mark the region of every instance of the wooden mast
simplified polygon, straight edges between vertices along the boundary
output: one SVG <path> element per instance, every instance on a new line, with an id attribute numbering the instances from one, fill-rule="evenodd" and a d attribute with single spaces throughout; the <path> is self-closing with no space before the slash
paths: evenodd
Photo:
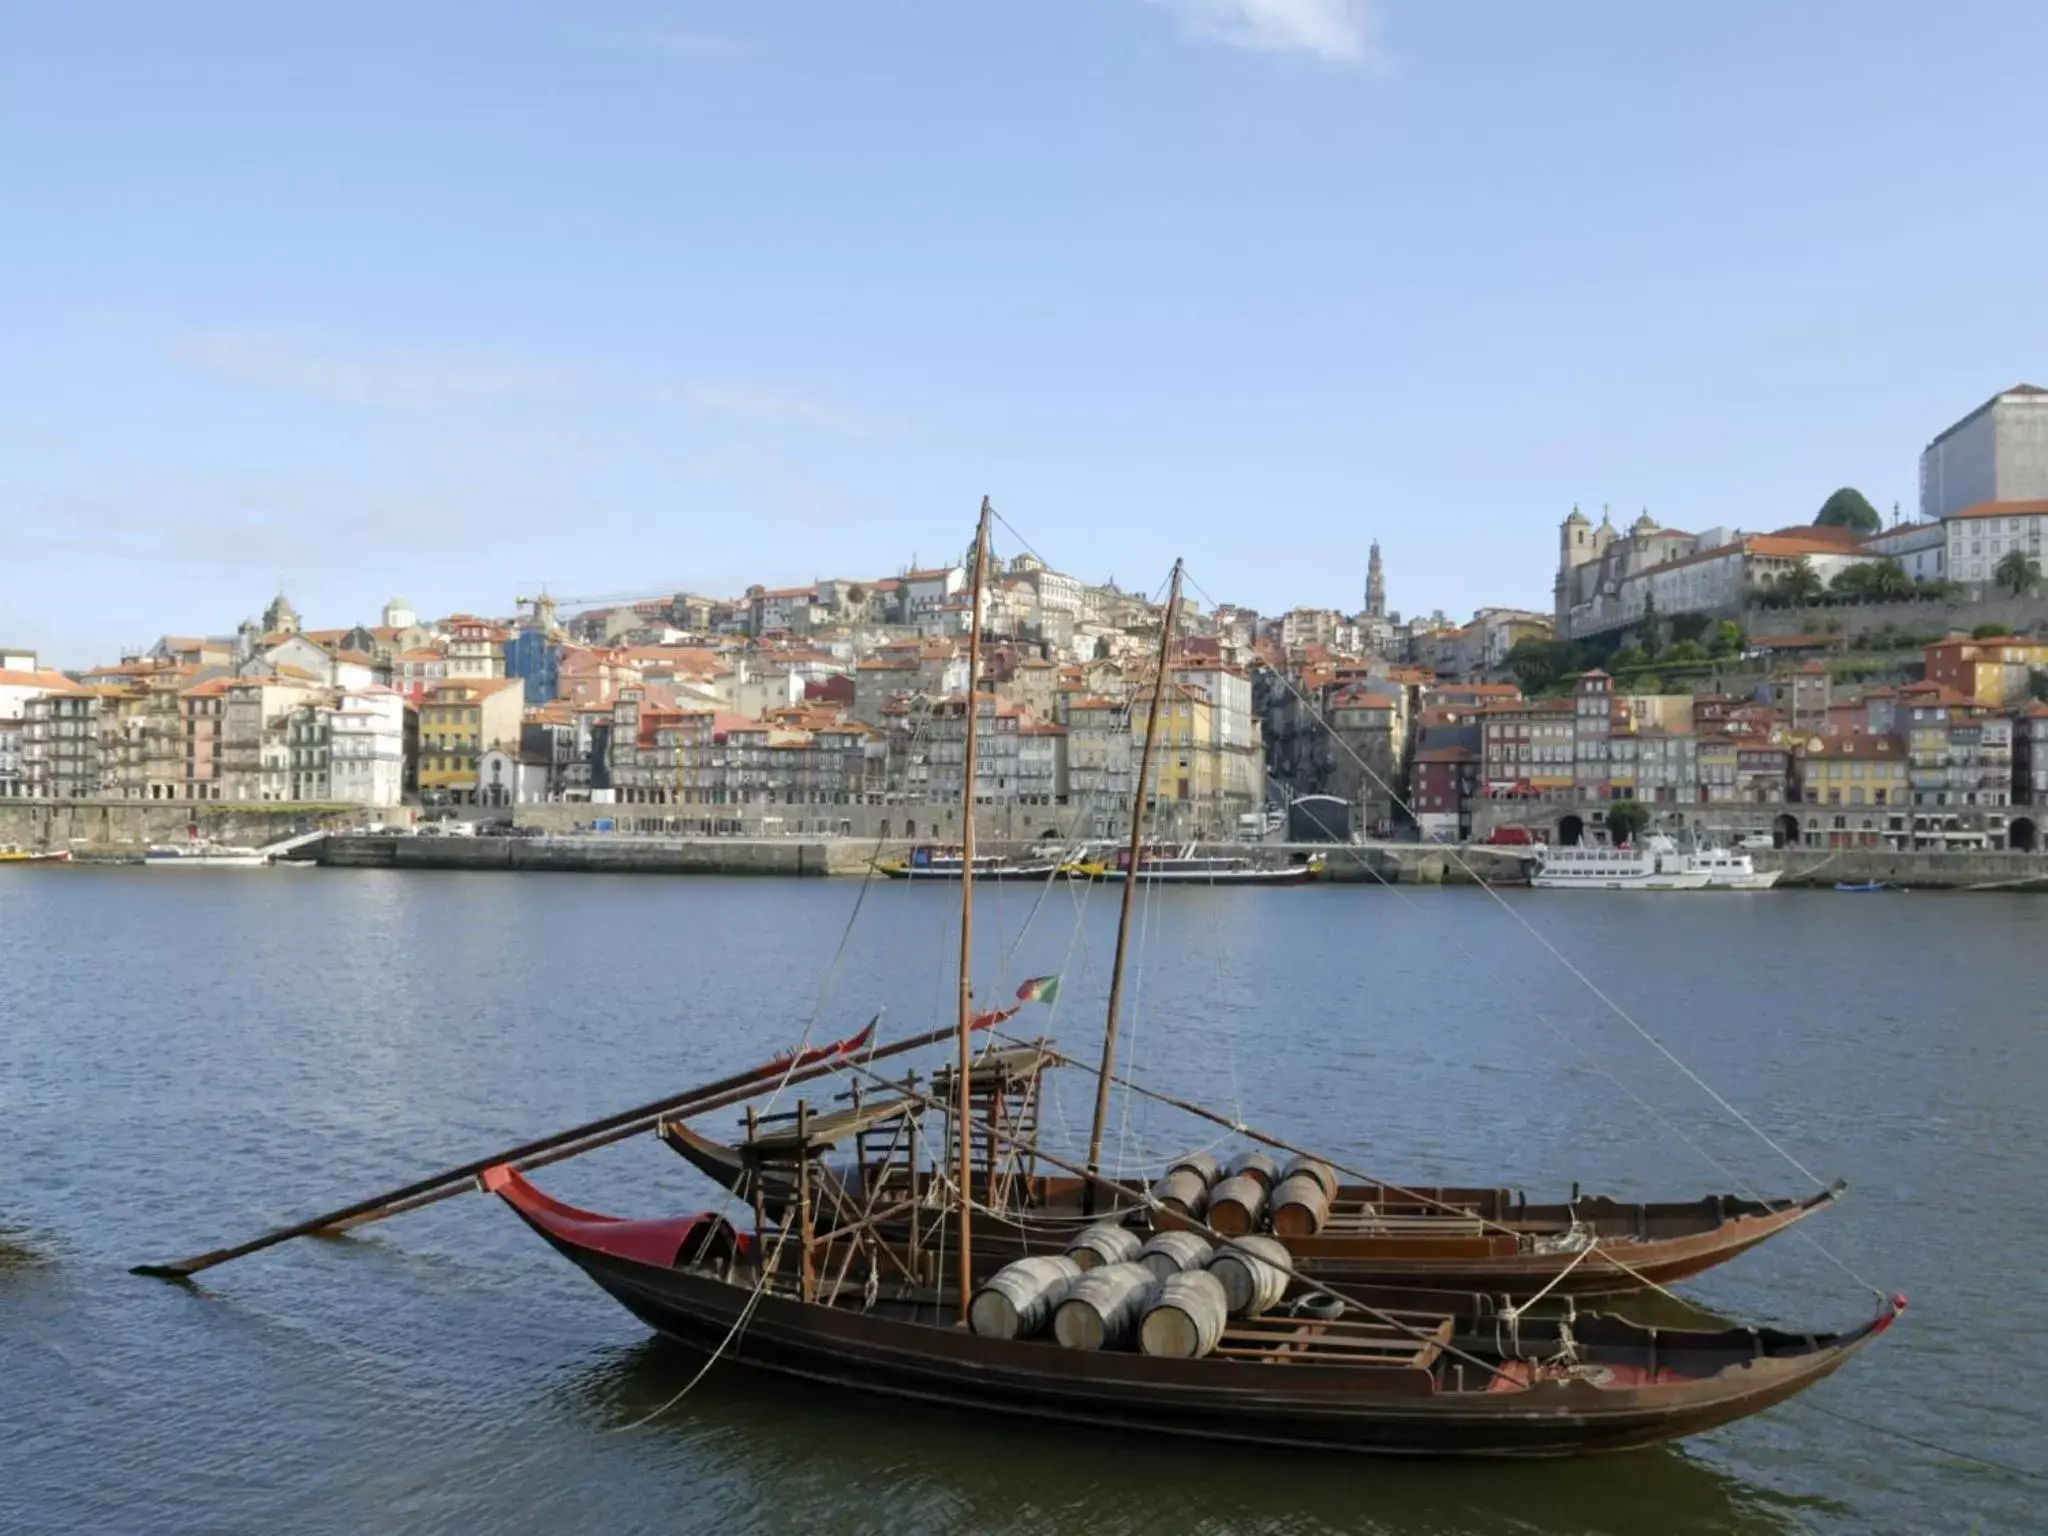
<path id="1" fill-rule="evenodd" d="M 958 1147 L 958 1300 L 960 1325 L 967 1325 L 972 1296 L 971 1235 L 972 1141 L 970 1115 L 972 932 L 973 879 L 976 850 L 975 823 L 975 786 L 978 744 L 978 699 L 984 590 L 991 512 L 989 497 L 983 497 L 973 552 L 969 674 L 966 702 L 963 775 L 962 891 L 958 993 L 956 1104 Z"/>
<path id="2" fill-rule="evenodd" d="M 1101 1063 L 1087 1154 L 1083 1212 L 1093 1214 L 1099 1181 L 1101 1148 L 1104 1134 L 1117 1047 L 1121 991 L 1135 891 L 1139 883 L 1146 790 L 1155 749 L 1173 636 L 1181 600 L 1182 562 L 1176 559 L 1171 576 L 1169 597 L 1162 625 L 1150 711 L 1133 800 L 1131 830 L 1109 994 Z"/>

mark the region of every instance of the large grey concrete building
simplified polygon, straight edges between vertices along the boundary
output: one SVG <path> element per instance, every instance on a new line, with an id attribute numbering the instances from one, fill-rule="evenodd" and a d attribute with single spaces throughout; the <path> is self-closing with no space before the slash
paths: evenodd
<path id="1" fill-rule="evenodd" d="M 2048 498 L 2048 389 L 2022 383 L 1998 394 L 1934 438 L 1920 456 L 1920 510 L 1923 520 L 1938 520 L 1980 504 Z"/>

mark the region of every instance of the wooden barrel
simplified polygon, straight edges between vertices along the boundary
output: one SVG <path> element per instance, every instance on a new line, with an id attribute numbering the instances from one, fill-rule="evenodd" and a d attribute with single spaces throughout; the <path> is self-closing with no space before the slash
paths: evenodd
<path id="1" fill-rule="evenodd" d="M 1283 1180 L 1273 1193 L 1271 1218 L 1273 1231 L 1283 1237 L 1314 1236 L 1327 1223 L 1329 1212 L 1329 1196 L 1323 1184 L 1309 1172 L 1298 1172 Z"/>
<path id="2" fill-rule="evenodd" d="M 1208 1268 L 1224 1289 L 1228 1314 L 1239 1317 L 1257 1317 L 1279 1305 L 1288 1286 L 1291 1258 L 1285 1246 L 1275 1238 L 1251 1234 L 1216 1248 Z"/>
<path id="3" fill-rule="evenodd" d="M 1147 1355 L 1167 1358 L 1194 1359 L 1208 1355 L 1219 1343 L 1228 1315 L 1224 1286 L 1204 1269 L 1175 1274 L 1163 1280 L 1142 1315 L 1139 1332 L 1140 1349 Z"/>
<path id="4" fill-rule="evenodd" d="M 1266 1203 L 1267 1187 L 1253 1173 L 1239 1173 L 1221 1182 L 1211 1192 L 1207 1224 L 1225 1235 L 1241 1235 L 1256 1230 Z"/>
<path id="5" fill-rule="evenodd" d="M 1156 1233 L 1141 1248 L 1137 1260 L 1162 1280 L 1174 1274 L 1200 1269 L 1210 1261 L 1211 1249 L 1209 1241 L 1199 1233 L 1177 1230 Z"/>
<path id="6" fill-rule="evenodd" d="M 1100 1266 L 1132 1262 L 1143 1245 L 1139 1235 L 1114 1222 L 1102 1222 L 1088 1227 L 1067 1245 L 1065 1252 L 1085 1272 Z"/>
<path id="7" fill-rule="evenodd" d="M 1054 1311 L 1083 1273 L 1080 1266 L 1070 1257 L 1043 1255 L 1023 1258 L 1006 1265 L 980 1287 L 970 1300 L 969 1323 L 976 1335 L 1001 1339 L 1029 1339 L 1044 1330 Z"/>
<path id="8" fill-rule="evenodd" d="M 1185 1167 L 1177 1167 L 1152 1186 L 1149 1193 L 1167 1209 L 1188 1218 L 1199 1218 L 1207 1207 L 1208 1187 L 1197 1170 Z"/>
<path id="9" fill-rule="evenodd" d="M 1070 1349 L 1093 1350 L 1125 1348 L 1134 1340 L 1141 1317 L 1158 1283 L 1151 1271 L 1138 1263 L 1114 1263 L 1098 1266 L 1079 1277 L 1053 1314 L 1053 1331 L 1059 1344 Z"/>
<path id="10" fill-rule="evenodd" d="M 1230 1170 L 1231 1177 L 1249 1176 L 1257 1178 L 1264 1188 L 1270 1190 L 1280 1179 L 1279 1165 L 1273 1157 L 1263 1151 L 1251 1150 L 1240 1154 L 1231 1161 Z"/>
<path id="11" fill-rule="evenodd" d="M 1282 1181 L 1304 1174 L 1313 1177 L 1322 1187 L 1328 1201 L 1336 1201 L 1339 1189 L 1338 1175 L 1330 1165 L 1318 1159 L 1299 1155 L 1288 1163 L 1282 1175 Z"/>
<path id="12" fill-rule="evenodd" d="M 1196 1151 L 1179 1158 L 1169 1165 L 1168 1177 L 1183 1170 L 1191 1171 L 1199 1177 L 1205 1190 L 1218 1181 L 1222 1174 L 1221 1162 L 1209 1151 Z"/>

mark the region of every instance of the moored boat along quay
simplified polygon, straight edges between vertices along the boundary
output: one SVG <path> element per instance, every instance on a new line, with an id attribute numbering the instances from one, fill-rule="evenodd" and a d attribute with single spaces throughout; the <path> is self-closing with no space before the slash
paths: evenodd
<path id="1" fill-rule="evenodd" d="M 876 864 L 909 857 L 913 844 L 852 838 L 689 838 L 588 833 L 529 837 L 436 837 L 333 834 L 306 851 L 328 867 L 437 870 L 859 877 Z M 2048 892 L 2048 855 L 2006 853 L 1936 853 L 1862 849 L 1818 850 L 1789 849 L 1755 853 L 1756 869 L 1781 874 L 1777 889 L 1832 889 L 1839 884 L 1881 884 L 1893 892 L 1938 891 Z M 1380 885 L 1526 885 L 1530 863 L 1514 850 L 1407 843 L 1301 845 L 1201 844 L 1204 856 L 1324 860 L 1316 883 Z M 1685 894 L 1702 900 L 1762 898 L 1769 892 L 1703 891 Z M 1030 845 L 983 842 L 986 853 L 1024 857 Z"/>

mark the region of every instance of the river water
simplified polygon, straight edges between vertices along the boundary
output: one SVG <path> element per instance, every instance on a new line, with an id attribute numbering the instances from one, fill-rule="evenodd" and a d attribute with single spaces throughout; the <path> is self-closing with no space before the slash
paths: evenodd
<path id="1" fill-rule="evenodd" d="M 1126 1006 L 1127 1059 L 1142 1076 L 1396 1177 L 1674 1199 L 1739 1186 L 1805 1191 L 1803 1175 L 1707 1099 L 1519 924 L 1520 917 L 1815 1174 L 1852 1180 L 1847 1201 L 1794 1233 L 1690 1284 L 1701 1302 L 1752 1319 L 1847 1326 L 1876 1306 L 1842 1266 L 1913 1298 L 1902 1324 L 1805 1399 L 1679 1447 L 1561 1465 L 1468 1467 L 1217 1454 L 1216 1447 L 959 1417 L 792 1387 L 723 1367 L 660 1414 L 692 1372 L 493 1202 L 468 1196 L 343 1239 L 291 1244 L 179 1287 L 127 1275 L 128 1264 L 202 1250 L 516 1141 L 750 1065 L 795 1042 L 815 1012 L 818 1039 L 849 1033 L 880 1007 L 886 1035 L 945 1020 L 958 891 L 937 887 L 618 876 L 0 869 L 0 1531 L 295 1531 L 1690 1532 L 2039 1530 L 2038 1485 L 1848 1420 L 2042 1469 L 2048 1246 L 2033 1215 L 2048 1152 L 2048 1043 L 2041 988 L 2048 902 L 2024 897 L 1792 893 L 1685 897 L 1347 888 L 1149 894 Z M 1053 971 L 1067 979 L 1049 1031 L 1092 1052 L 1115 922 L 1114 891 L 997 889 L 977 903 L 982 996 Z M 708 1203 L 708 1185 L 644 1137 L 536 1176 L 552 1193 L 605 1211 L 659 1215 Z M 1160 1110 L 1118 1109 L 1112 1141 L 1130 1160 L 1207 1143 L 1213 1133 Z M 1048 1135 L 1069 1145 L 1085 1133 L 1089 1085 L 1070 1078 L 1048 1106 Z"/>

